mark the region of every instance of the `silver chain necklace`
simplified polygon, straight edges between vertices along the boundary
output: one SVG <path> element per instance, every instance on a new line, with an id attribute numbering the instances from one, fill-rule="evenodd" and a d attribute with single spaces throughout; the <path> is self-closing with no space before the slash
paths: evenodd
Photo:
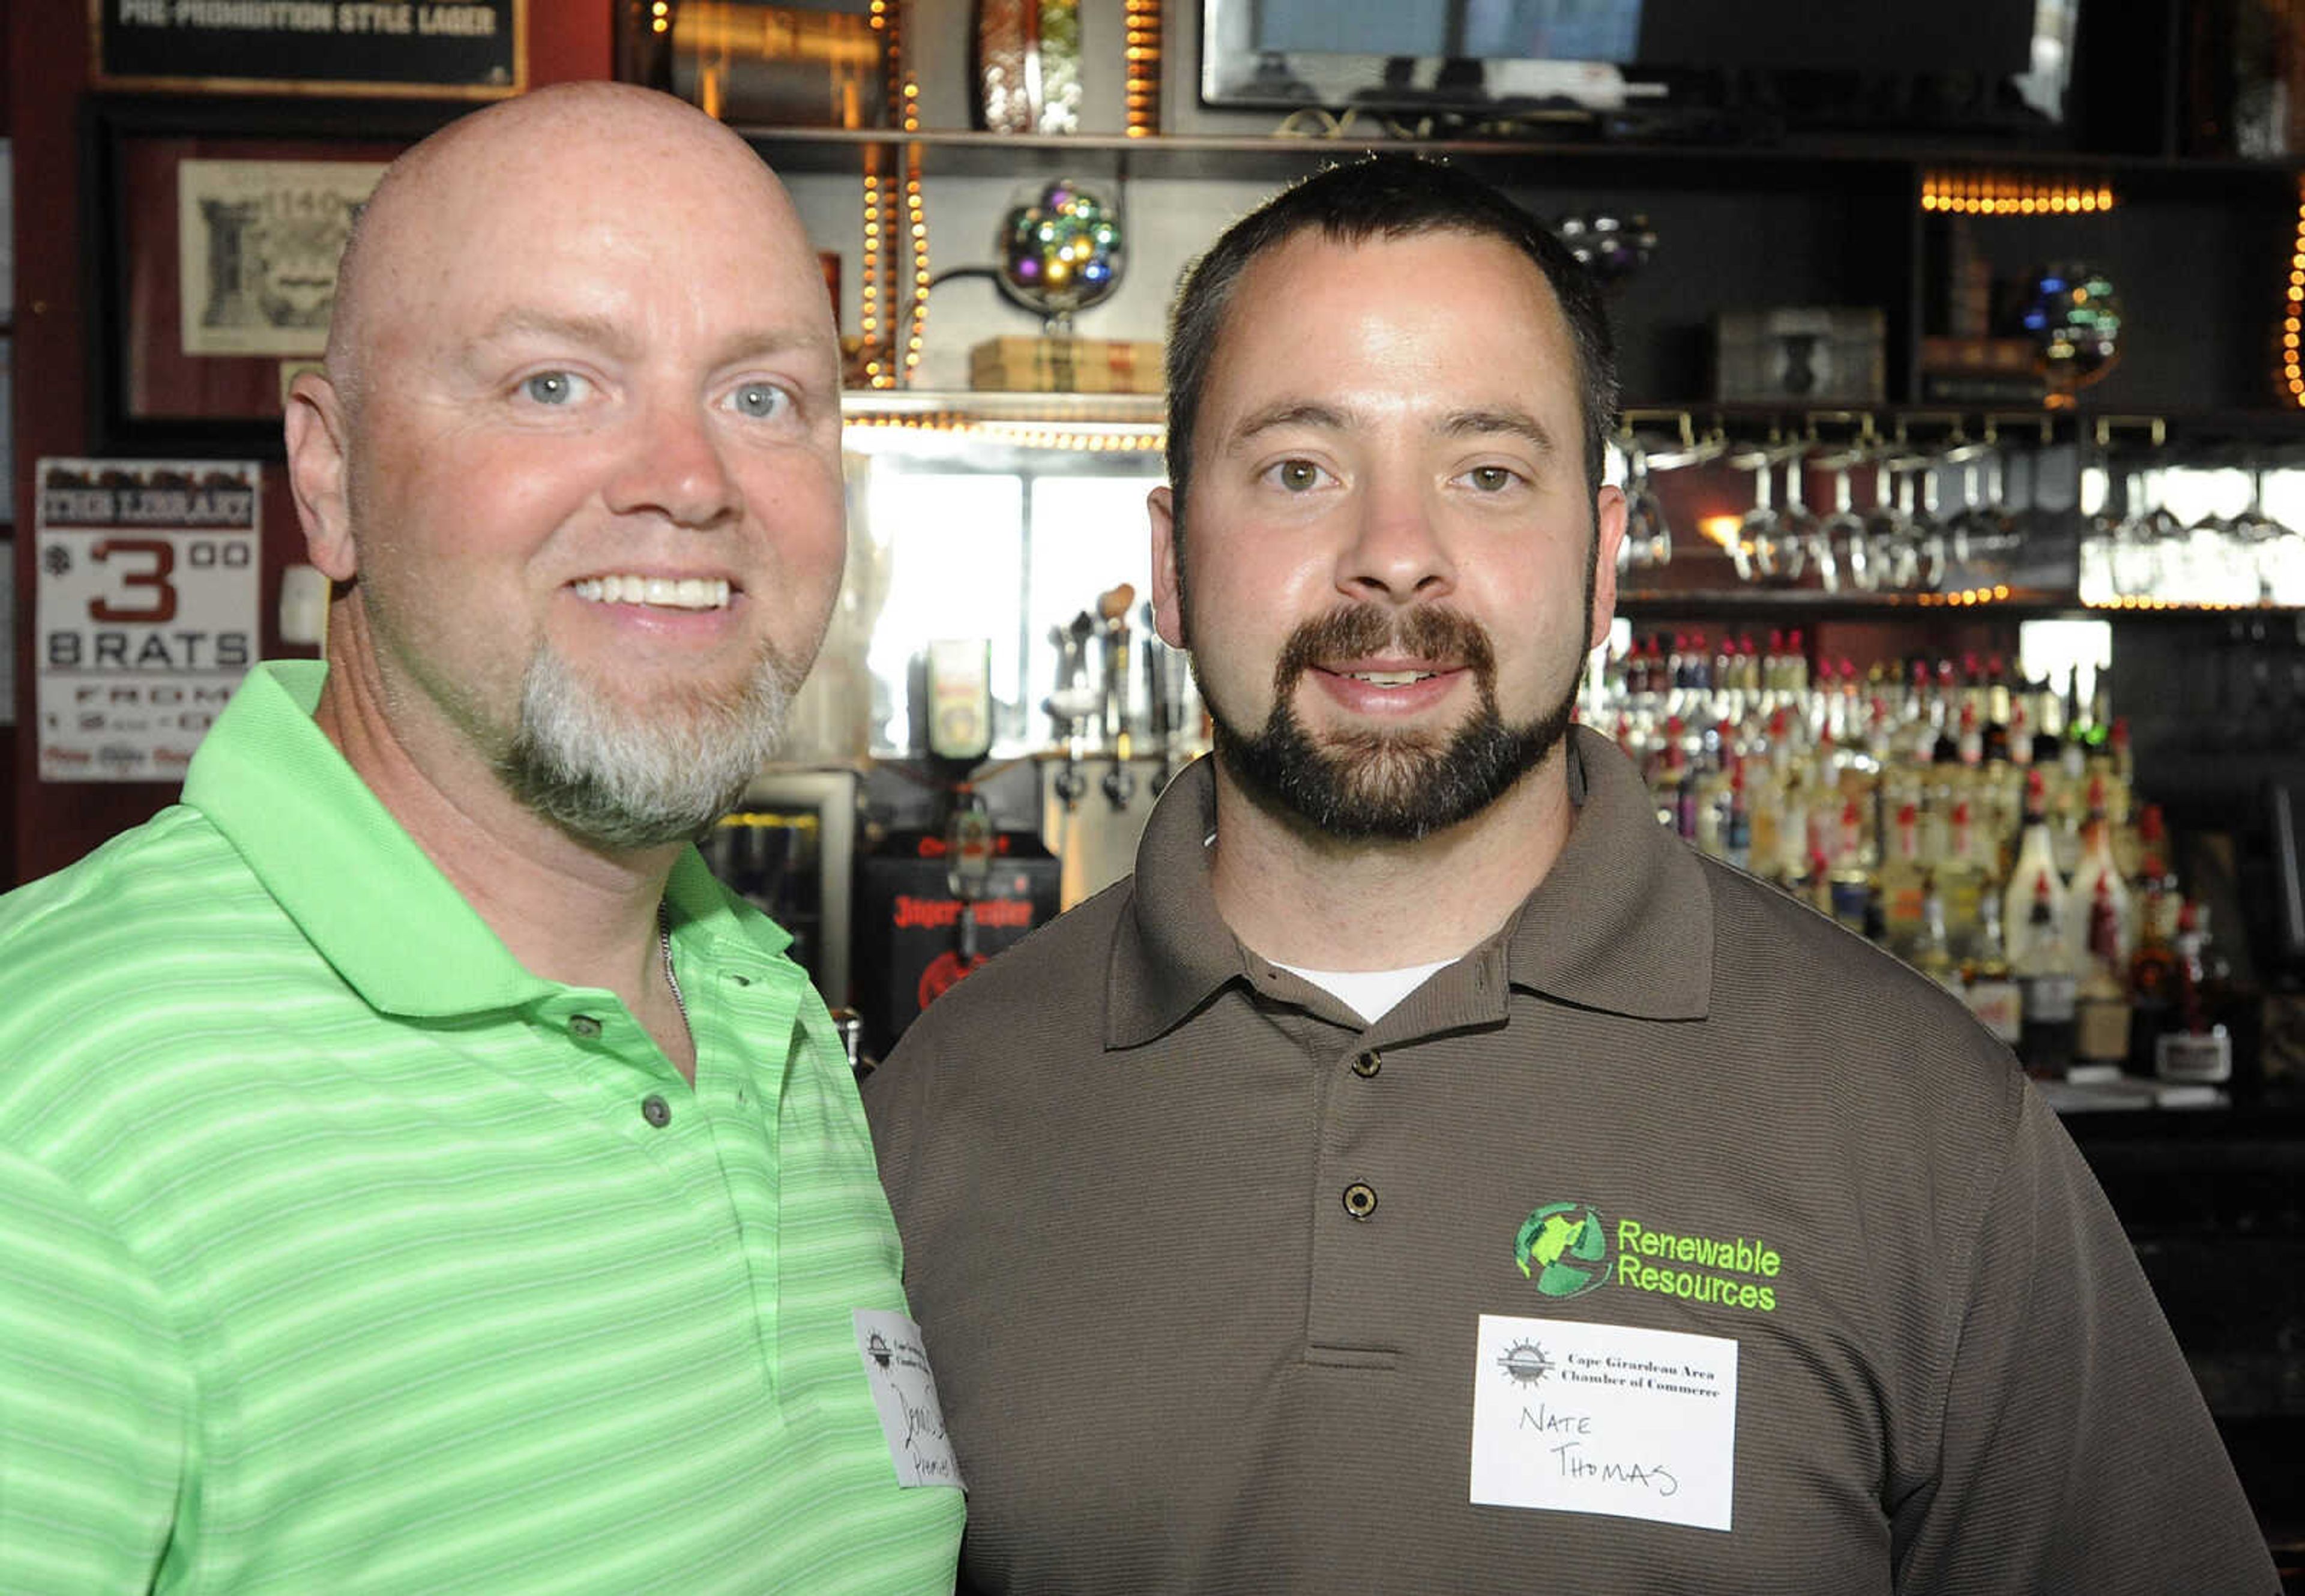
<path id="1" fill-rule="evenodd" d="M 658 914 L 660 955 L 663 972 L 684 1028 L 689 1026 L 689 1017 L 681 987 L 675 968 L 670 940 L 668 906 L 660 901 Z"/>

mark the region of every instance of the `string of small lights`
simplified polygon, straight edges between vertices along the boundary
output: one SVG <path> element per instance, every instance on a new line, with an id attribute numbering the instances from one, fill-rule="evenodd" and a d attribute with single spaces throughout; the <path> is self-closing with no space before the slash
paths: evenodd
<path id="1" fill-rule="evenodd" d="M 901 386 L 916 368 L 923 344 L 924 300 L 930 272 L 921 146 L 907 143 L 902 160 L 901 200 L 897 175 L 884 170 L 884 148 L 876 144 L 865 148 L 863 209 L 863 255 L 858 301 L 865 386 L 880 389 Z M 888 98 L 900 132 L 915 134 L 920 129 L 918 86 L 906 63 L 902 0 L 870 0 L 869 26 L 880 35 Z"/>
<path id="2" fill-rule="evenodd" d="M 2305 408 L 2305 367 L 2301 367 L 2301 327 L 2305 327 L 2305 175 L 2299 179 L 2299 207 L 2287 277 L 2282 330 L 2281 372 L 2283 389 L 2291 403 Z"/>
<path id="3" fill-rule="evenodd" d="M 923 179 L 922 147 L 915 143 L 906 145 L 905 202 L 911 267 L 911 293 L 906 305 L 910 314 L 905 318 L 906 342 L 902 353 L 900 386 L 908 381 L 918 366 L 923 344 L 927 294 L 931 281 Z M 902 87 L 903 130 L 907 132 L 919 132 L 918 86 L 907 71 Z"/>
<path id="4" fill-rule="evenodd" d="M 1997 584 L 1993 586 L 1958 590 L 1942 593 L 1921 593 L 1914 595 L 1915 602 L 1923 607 L 1967 607 L 2009 600 L 2012 590 L 2006 585 Z"/>
<path id="5" fill-rule="evenodd" d="M 2268 607 L 2263 605 L 2253 605 L 2227 600 L 2202 599 L 2177 599 L 2133 595 L 2125 595 L 2088 602 L 2087 608 L 2135 611 L 2225 611 Z"/>
<path id="6" fill-rule="evenodd" d="M 1161 0 L 1127 0 L 1125 15 L 1126 103 L 1125 133 L 1129 138 L 1149 137 L 1158 132 L 1161 47 Z"/>
<path id="7" fill-rule="evenodd" d="M 1117 424 L 1100 430 L 1040 426 L 966 414 L 957 411 L 933 411 L 913 413 L 849 412 L 845 419 L 849 427 L 972 435 L 1024 448 L 1084 453 L 1158 453 L 1165 447 L 1165 428 Z"/>
<path id="8" fill-rule="evenodd" d="M 1982 172 L 1929 171 L 1924 174 L 1920 207 L 1926 211 L 1963 215 L 2080 215 L 2109 212 L 2119 201 L 2111 184 L 2062 176 L 2044 178 Z"/>

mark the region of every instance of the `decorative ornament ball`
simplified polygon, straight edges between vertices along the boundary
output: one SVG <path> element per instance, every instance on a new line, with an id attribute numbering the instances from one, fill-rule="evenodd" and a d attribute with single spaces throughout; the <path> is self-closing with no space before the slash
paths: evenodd
<path id="1" fill-rule="evenodd" d="M 998 279 L 1003 292 L 1015 301 L 1046 317 L 1061 318 L 1103 300 L 1118 285 L 1123 267 L 1125 241 L 1121 222 L 1110 202 L 1094 189 L 1061 177 L 1022 189 L 1002 220 L 996 245 Z"/>
<path id="2" fill-rule="evenodd" d="M 1634 275 L 1649 261 L 1660 240 L 1646 215 L 1601 209 L 1563 216 L 1554 229 L 1572 254 L 1605 283 L 1621 282 Z"/>
<path id="3" fill-rule="evenodd" d="M 2078 387 L 2105 375 L 2116 361 L 2124 318 L 2117 288 L 2102 271 L 2082 263 L 2060 263 L 2041 267 L 2028 276 L 2021 321 L 2053 382 Z"/>

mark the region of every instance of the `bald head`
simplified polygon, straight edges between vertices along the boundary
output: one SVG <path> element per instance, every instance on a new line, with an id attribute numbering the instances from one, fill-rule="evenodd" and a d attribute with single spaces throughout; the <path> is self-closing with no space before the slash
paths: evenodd
<path id="1" fill-rule="evenodd" d="M 325 360 L 327 375 L 347 409 L 354 409 L 378 361 L 393 357 L 396 331 L 420 314 L 441 278 L 464 266 L 476 220 L 494 213 L 511 197 L 577 193 L 625 176 L 647 184 L 651 169 L 705 174 L 727 184 L 725 220 L 757 216 L 763 251 L 807 254 L 800 225 L 783 187 L 751 149 L 724 125 L 680 99 L 625 83 L 583 82 L 550 86 L 464 116 L 408 149 L 391 165 L 359 215 L 341 257 Z M 540 235 L 533 242 L 539 250 L 556 248 L 556 240 Z"/>

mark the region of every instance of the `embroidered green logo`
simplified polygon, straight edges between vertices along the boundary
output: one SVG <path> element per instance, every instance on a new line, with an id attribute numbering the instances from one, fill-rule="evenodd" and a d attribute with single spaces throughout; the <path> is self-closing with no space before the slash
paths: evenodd
<path id="1" fill-rule="evenodd" d="M 1570 1298 L 1611 1282 L 1697 1303 L 1773 1313 L 1783 1261 L 1777 1251 L 1760 1240 L 1663 1231 L 1624 1217 L 1612 1224 L 1595 1208 L 1583 1202 L 1555 1202 L 1535 1209 L 1520 1226 L 1515 1239 L 1515 1261 L 1520 1271 L 1546 1297 Z"/>
<path id="2" fill-rule="evenodd" d="M 1606 1283 L 1608 1277 L 1608 1235 L 1606 1223 L 1598 1212 L 1583 1203 L 1561 1202 L 1546 1205 L 1532 1212 L 1521 1226 L 1515 1239 L 1515 1259 L 1522 1275 L 1533 1278 L 1540 1293 L 1553 1297 L 1572 1297 Z"/>

